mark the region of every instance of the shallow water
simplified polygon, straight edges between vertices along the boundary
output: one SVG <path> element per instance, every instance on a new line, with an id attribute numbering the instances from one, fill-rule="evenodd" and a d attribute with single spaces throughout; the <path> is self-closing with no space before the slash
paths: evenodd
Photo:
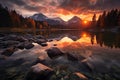
<path id="1" fill-rule="evenodd" d="M 107 71 L 107 69 L 109 69 L 114 66 L 119 66 L 120 68 L 120 61 L 119 63 L 120 57 L 119 59 L 120 55 L 120 38 L 119 33 L 106 32 L 102 33 L 95 33 L 85 32 L 73 31 L 69 31 L 68 33 L 64 31 L 62 32 L 61 30 L 61 33 L 65 33 L 64 34 L 57 36 L 55 41 L 49 43 L 54 44 L 56 44 L 58 48 L 60 48 L 62 51 L 82 56 L 86 58 L 84 61 L 85 61 L 92 66 L 94 66 L 94 70 L 95 69 L 99 71 Z M 58 38 L 58 42 L 57 40 Z"/>
<path id="2" fill-rule="evenodd" d="M 9 57 L 4 61 L 0 61 L 0 68 L 1 73 L 0 74 L 0 78 L 2 75 L 3 80 L 4 80 L 4 76 L 9 76 L 8 79 L 12 79 L 13 77 L 17 79 L 23 79 L 25 75 L 29 70 L 31 66 L 35 64 L 37 58 L 40 57 L 44 58 L 46 61 L 47 66 L 48 66 L 54 69 L 64 69 L 65 71 L 67 70 L 71 72 L 75 72 L 77 71 L 84 72 L 88 71 L 82 63 L 81 65 L 81 61 L 83 64 L 84 62 L 96 72 L 108 73 L 111 71 L 112 67 L 116 67 L 116 66 L 120 68 L 120 37 L 120 33 L 104 32 L 96 32 L 98 33 L 92 32 L 74 31 L 53 31 L 49 32 L 37 32 L 38 36 L 39 34 L 44 36 L 50 41 L 46 43 L 49 45 L 45 47 L 43 47 L 36 43 L 32 43 L 35 45 L 32 49 L 25 49 L 16 51 L 13 55 Z M 75 54 L 75 55 L 84 57 L 84 59 L 76 62 L 72 61 L 70 61 L 65 57 L 67 56 L 61 56 L 53 60 L 48 57 L 46 50 L 47 49 L 52 48 L 50 47 L 55 47 L 59 48 L 62 52 L 66 53 Z M 119 73 L 116 74 L 120 74 L 120 72 L 118 71 Z M 114 72 L 113 69 L 112 71 Z M 22 74 L 17 74 L 20 73 Z"/>

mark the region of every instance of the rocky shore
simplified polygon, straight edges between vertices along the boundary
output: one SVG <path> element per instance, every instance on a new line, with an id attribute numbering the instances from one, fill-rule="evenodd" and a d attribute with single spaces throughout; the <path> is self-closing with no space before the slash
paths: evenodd
<path id="1" fill-rule="evenodd" d="M 79 55 L 61 51 L 57 46 L 57 44 L 53 44 L 53 46 L 49 46 L 48 42 L 52 42 L 53 40 L 46 39 L 46 38 L 40 35 L 36 35 L 36 36 L 29 34 L 22 35 L 18 34 L 4 34 L 0 33 L 0 80 L 118 80 L 120 79 L 119 74 L 120 76 L 120 68 L 116 66 L 108 68 L 104 67 L 105 68 L 97 68 L 96 70 L 95 66 L 96 66 L 100 67 L 97 65 L 90 64 L 87 62 L 85 57 Z"/>

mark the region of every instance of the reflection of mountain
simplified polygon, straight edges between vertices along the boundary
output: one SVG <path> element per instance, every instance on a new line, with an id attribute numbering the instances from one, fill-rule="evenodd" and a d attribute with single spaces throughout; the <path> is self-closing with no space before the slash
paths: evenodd
<path id="1" fill-rule="evenodd" d="M 46 16 L 41 13 L 37 14 L 33 14 L 35 15 L 31 16 L 32 19 L 39 21 L 47 21 L 50 25 L 55 26 L 63 26 L 59 28 L 72 28 L 75 29 L 73 28 L 78 28 L 82 25 L 81 24 L 82 21 L 79 17 L 75 16 L 66 22 L 60 18 L 58 17 L 54 18 L 50 18 Z M 65 26 L 66 27 L 64 27 L 64 26 Z"/>
<path id="2" fill-rule="evenodd" d="M 112 48 L 115 47 L 116 48 L 120 48 L 120 44 L 119 40 L 120 42 L 120 38 L 119 34 L 108 32 L 110 33 L 107 32 L 105 33 L 97 33 L 96 36 L 97 43 L 101 45 L 102 47 L 104 45 Z"/>
<path id="3" fill-rule="evenodd" d="M 115 47 L 116 48 L 120 48 L 120 35 L 119 37 L 120 33 L 113 33 L 109 32 L 99 33 L 92 33 L 84 32 L 76 31 L 72 30 L 74 31 L 68 30 L 69 31 L 63 30 L 62 31 L 60 30 L 56 31 L 48 31 L 50 32 L 46 31 L 47 32 L 43 31 L 39 32 L 36 33 L 44 36 L 48 38 L 59 38 L 59 40 L 63 38 L 64 37 L 68 37 L 72 39 L 73 41 L 77 41 L 78 40 L 82 37 L 90 37 L 91 41 L 91 44 L 95 44 L 96 43 L 100 45 L 102 48 L 103 45 L 111 48 Z"/>

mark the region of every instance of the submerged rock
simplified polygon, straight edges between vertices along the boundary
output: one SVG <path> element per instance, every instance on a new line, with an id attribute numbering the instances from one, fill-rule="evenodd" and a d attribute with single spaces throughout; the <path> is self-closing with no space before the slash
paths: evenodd
<path id="1" fill-rule="evenodd" d="M 34 47 L 34 45 L 30 42 L 22 42 L 21 44 L 20 42 L 17 46 L 17 48 L 22 49 L 26 48 L 24 49 L 30 49 Z"/>
<path id="2" fill-rule="evenodd" d="M 10 46 L 15 46 L 20 43 L 18 42 L 20 41 L 16 41 L 8 40 L 7 41 L 3 41 L 1 42 L 1 46 L 3 46 L 5 48 L 12 47 Z"/>
<path id="3" fill-rule="evenodd" d="M 57 44 L 53 44 L 53 46 L 57 46 Z"/>
<path id="4" fill-rule="evenodd" d="M 8 40 L 14 40 L 14 42 L 17 38 L 17 36 L 12 34 L 6 36 L 2 39 L 5 40 L 7 41 Z"/>
<path id="5" fill-rule="evenodd" d="M 0 60 L 5 60 L 6 58 L 4 55 L 0 55 Z"/>
<path id="6" fill-rule="evenodd" d="M 24 49 L 25 43 L 19 43 L 17 46 L 17 48 L 22 49 Z"/>
<path id="7" fill-rule="evenodd" d="M 44 63 L 46 60 L 43 56 L 39 56 L 35 62 L 35 64 L 40 63 L 44 64 Z"/>
<path id="8" fill-rule="evenodd" d="M 11 47 L 9 48 L 8 48 L 1 53 L 1 55 L 10 56 L 16 51 L 15 47 Z"/>
<path id="9" fill-rule="evenodd" d="M 16 40 L 20 42 L 24 42 L 28 40 L 24 37 L 22 36 L 19 37 L 18 36 Z"/>
<path id="10" fill-rule="evenodd" d="M 50 68 L 42 64 L 39 63 L 31 67 L 31 69 L 28 73 L 26 77 L 26 80 L 50 80 L 50 78 L 54 73 L 53 69 Z"/>
<path id="11" fill-rule="evenodd" d="M 42 43 L 46 43 L 46 40 L 44 39 L 39 39 L 35 42 L 41 45 Z"/>
<path id="12" fill-rule="evenodd" d="M 67 56 L 68 60 L 75 61 L 81 61 L 85 59 L 86 58 L 80 55 L 74 54 L 75 53 L 71 54 L 73 53 L 67 53 Z"/>
<path id="13" fill-rule="evenodd" d="M 44 37 L 40 35 L 36 35 L 36 38 L 39 39 L 46 39 Z"/>
<path id="14" fill-rule="evenodd" d="M 46 50 L 48 55 L 51 59 L 64 55 L 64 53 L 57 48 L 56 47 L 52 47 L 52 48 Z"/>
<path id="15" fill-rule="evenodd" d="M 40 45 L 44 47 L 48 45 L 47 43 L 41 43 Z"/>
<path id="16" fill-rule="evenodd" d="M 27 42 L 26 44 L 25 42 L 25 49 L 30 49 L 34 47 L 35 46 L 31 43 Z"/>

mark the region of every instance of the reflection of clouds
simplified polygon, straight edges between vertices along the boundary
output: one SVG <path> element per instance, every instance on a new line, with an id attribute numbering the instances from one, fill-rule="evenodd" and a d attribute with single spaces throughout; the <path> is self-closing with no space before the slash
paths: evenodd
<path id="1" fill-rule="evenodd" d="M 82 56 L 86 58 L 90 57 L 92 55 L 92 51 L 91 50 L 86 48 L 87 46 L 91 46 L 91 38 L 86 35 L 88 34 L 84 35 L 86 36 L 82 35 L 81 38 L 75 41 L 74 42 L 71 38 L 67 37 L 63 37 L 61 40 L 60 39 L 57 43 L 58 46 L 56 46 L 62 49 L 62 50 L 69 53 L 76 54 Z"/>
<path id="2" fill-rule="evenodd" d="M 61 39 L 60 42 L 73 42 L 73 40 L 72 39 L 68 37 L 65 37 Z"/>

